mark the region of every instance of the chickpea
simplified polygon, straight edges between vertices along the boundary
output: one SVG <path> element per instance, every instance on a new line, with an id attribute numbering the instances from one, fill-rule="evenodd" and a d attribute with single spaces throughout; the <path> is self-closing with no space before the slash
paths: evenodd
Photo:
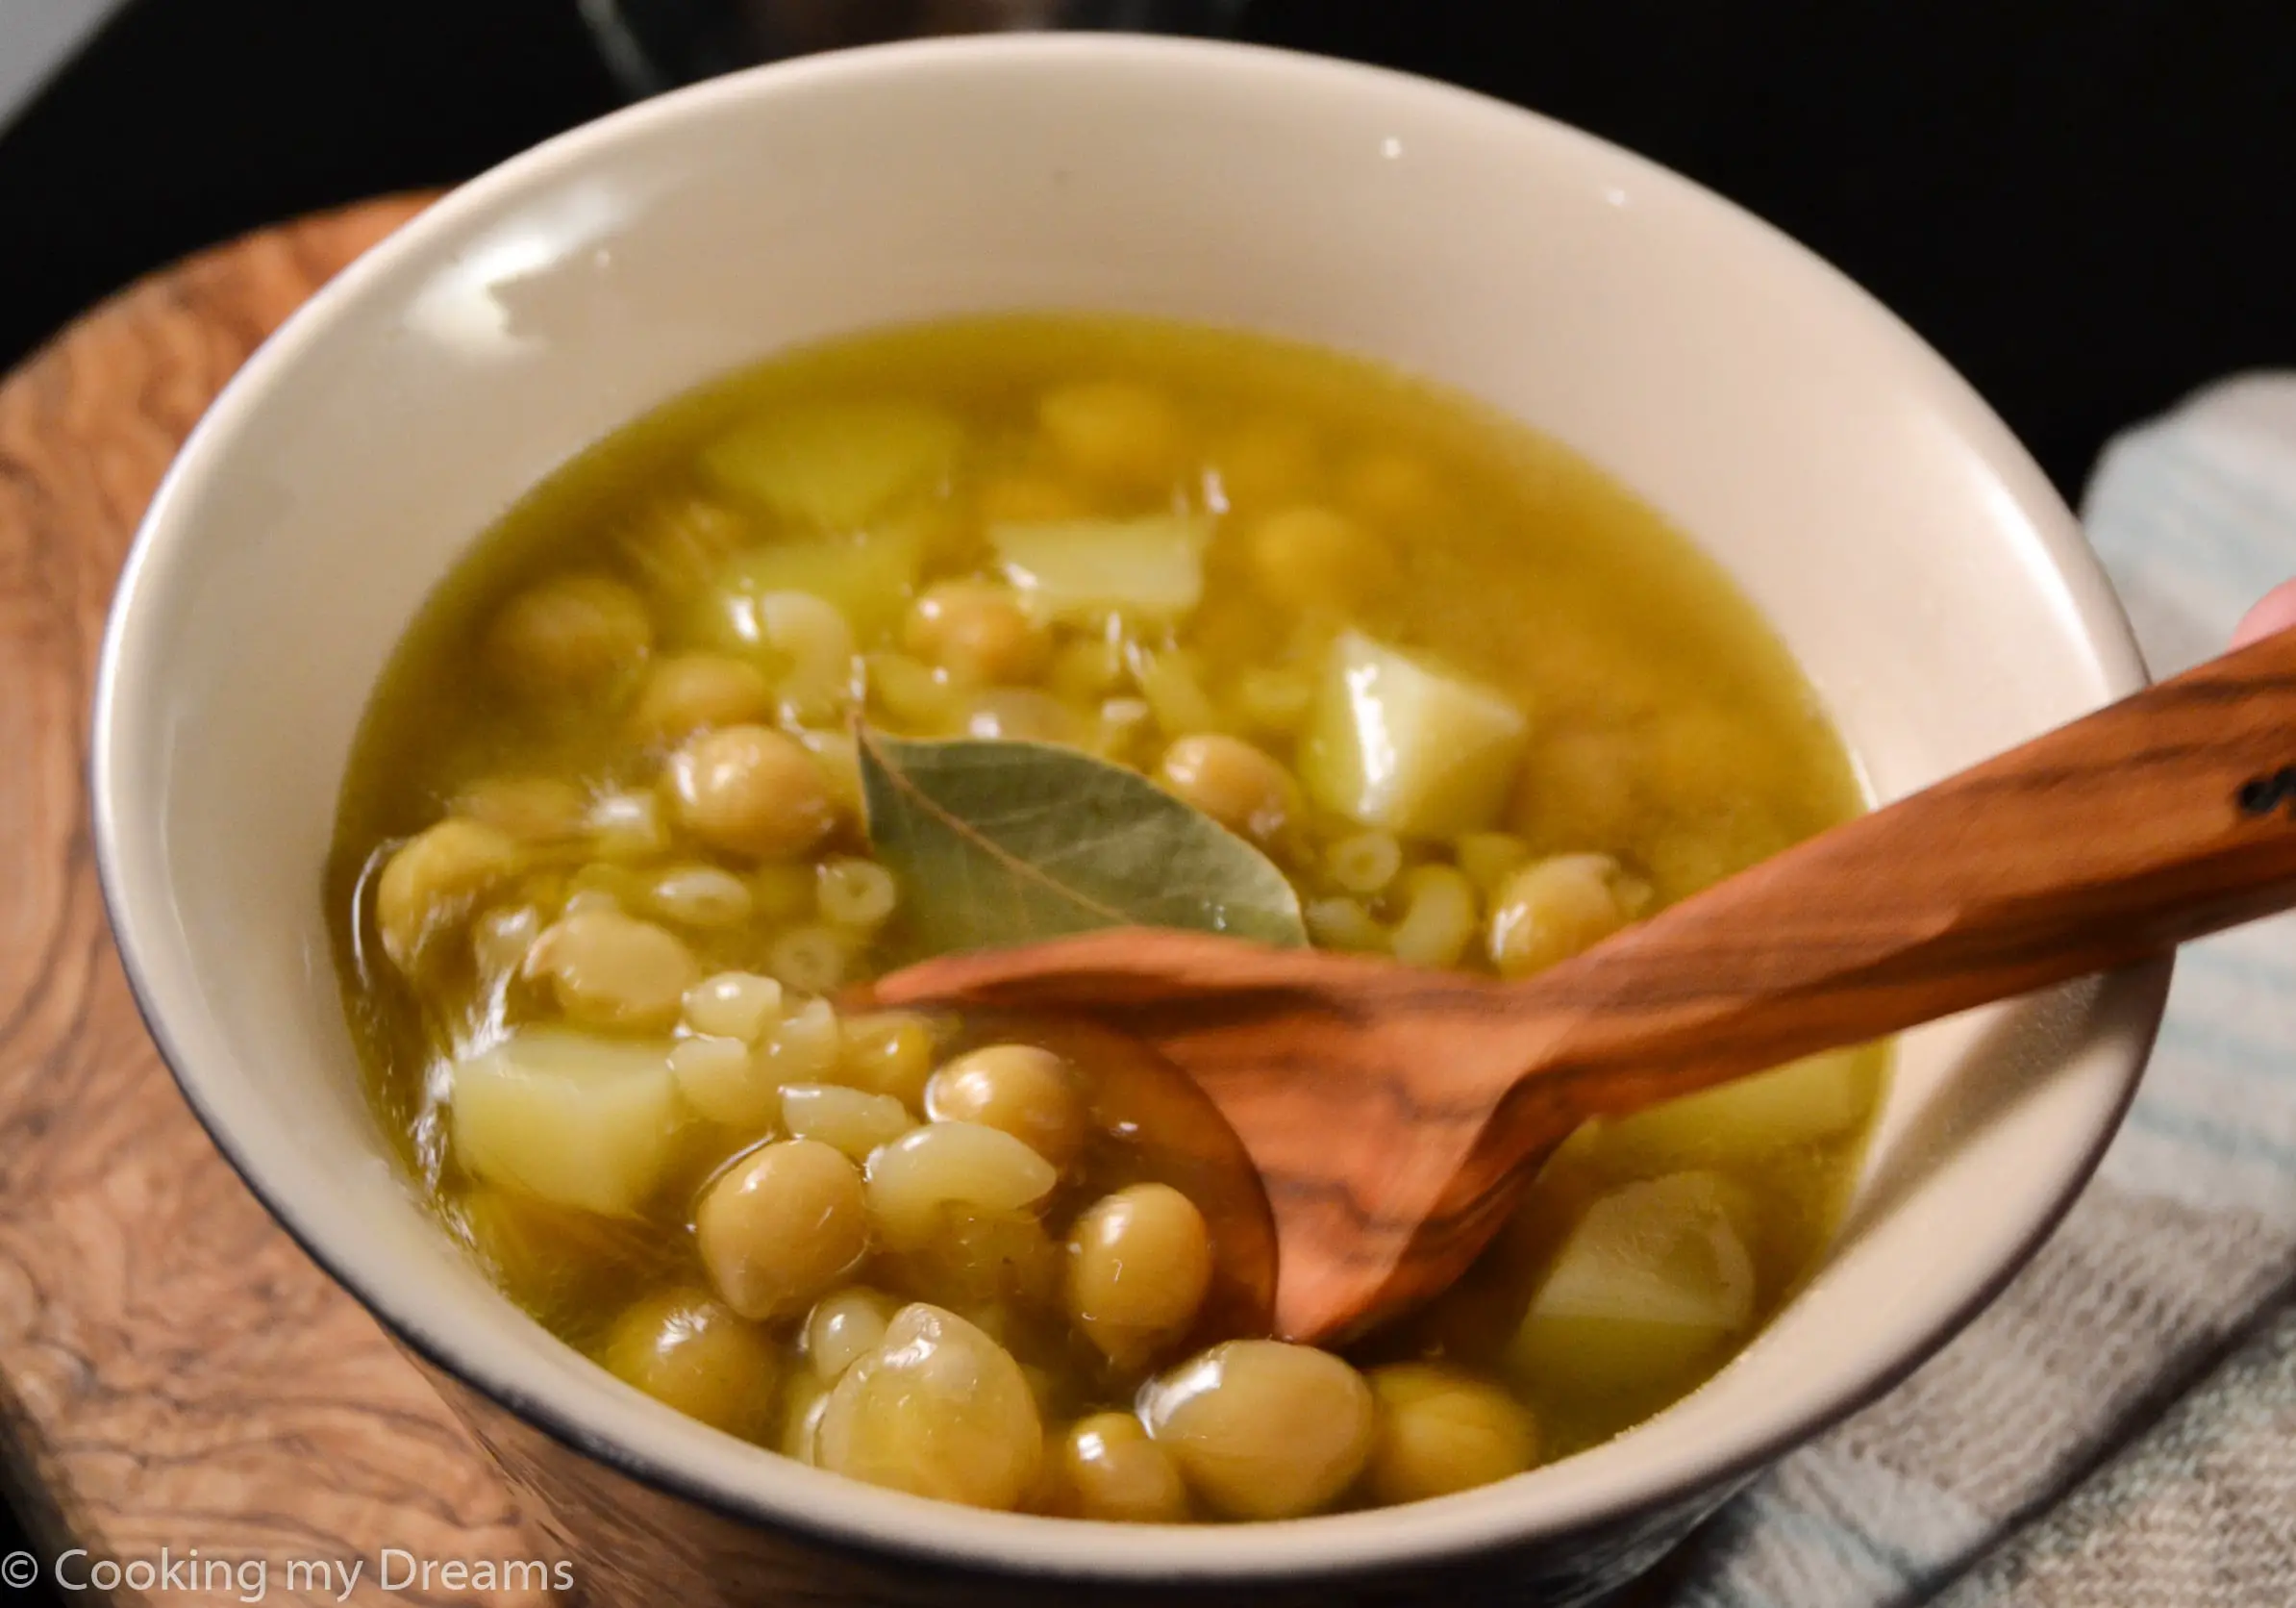
<path id="1" fill-rule="evenodd" d="M 1149 493 L 1169 483 L 1185 468 L 1185 443 L 1180 417 L 1162 395 L 1143 386 L 1121 381 L 1074 383 L 1050 391 L 1039 401 L 1038 423 L 1060 458 L 1086 478 L 1121 490 Z"/>
<path id="2" fill-rule="evenodd" d="M 647 892 L 646 904 L 660 916 L 689 928 L 719 929 L 737 926 L 749 919 L 755 902 L 747 883 L 715 866 L 673 866 L 657 874 Z"/>
<path id="3" fill-rule="evenodd" d="M 924 1018 L 899 1012 L 855 1017 L 846 1021 L 841 1080 L 861 1089 L 892 1096 L 912 1110 L 922 1110 L 925 1089 L 931 1075 L 936 1046 L 933 1029 Z"/>
<path id="4" fill-rule="evenodd" d="M 782 590 L 763 593 L 751 601 L 750 614 L 761 641 L 788 664 L 788 681 L 798 689 L 838 704 L 848 694 L 853 678 L 856 642 L 854 631 L 843 612 L 828 599 L 805 590 Z"/>
<path id="5" fill-rule="evenodd" d="M 1275 841 L 1300 814 L 1299 790 L 1291 775 L 1275 760 L 1244 740 L 1216 734 L 1200 734 L 1182 738 L 1167 748 L 1159 767 L 1159 780 L 1171 793 L 1239 835 L 1263 844 Z"/>
<path id="6" fill-rule="evenodd" d="M 453 806 L 456 815 L 493 828 L 513 839 L 533 843 L 561 843 L 582 837 L 587 828 L 588 801 L 580 789 L 562 779 L 537 776 L 502 776 L 484 779 L 462 791 Z"/>
<path id="7" fill-rule="evenodd" d="M 548 980 L 560 1007 L 570 1019 L 593 1026 L 639 1032 L 666 1028 L 678 1019 L 686 991 L 700 979 L 700 969 L 687 946 L 663 927 L 611 911 L 586 911 L 562 917 L 543 930 L 526 955 L 521 973 L 531 981 Z"/>
<path id="8" fill-rule="evenodd" d="M 827 1084 L 788 1084 L 780 1091 L 783 1124 L 793 1137 L 820 1141 L 855 1161 L 864 1161 L 878 1146 L 892 1142 L 913 1125 L 905 1106 L 891 1097 Z"/>
<path id="9" fill-rule="evenodd" d="M 393 853 L 377 880 L 374 892 L 375 916 L 385 952 L 402 972 L 412 972 L 430 942 L 465 920 L 478 900 L 511 879 L 521 867 L 524 860 L 516 844 L 500 830 L 472 821 L 449 817 L 414 837 Z"/>
<path id="10" fill-rule="evenodd" d="M 1382 892 L 1400 874 L 1403 865 L 1403 849 L 1397 839 L 1389 833 L 1373 831 L 1353 834 L 1331 844 L 1324 852 L 1325 869 L 1335 883 L 1351 893 L 1368 896 Z"/>
<path id="11" fill-rule="evenodd" d="M 1051 643 L 1049 631 L 1030 616 L 1011 589 L 984 581 L 952 580 L 939 583 L 927 590 L 911 608 L 903 640 L 909 652 L 946 671 L 953 681 L 967 686 L 1027 683 L 1041 677 L 1051 661 Z"/>
<path id="12" fill-rule="evenodd" d="M 1210 1229 L 1200 1210 L 1179 1191 L 1159 1182 L 1127 1187 L 1101 1199 L 1079 1219 L 1069 1236 L 1068 1308 L 1079 1328 L 1106 1356 L 1122 1363 L 1136 1363 L 1186 1330 L 1193 1321 L 1209 1289 L 1214 1265 Z"/>
<path id="13" fill-rule="evenodd" d="M 684 1003 L 685 1021 L 695 1033 L 737 1040 L 746 1044 L 756 1044 L 783 1016 L 783 987 L 772 979 L 746 972 L 731 971 L 711 974 L 687 991 Z"/>
<path id="14" fill-rule="evenodd" d="M 865 859 L 841 857 L 825 861 L 818 867 L 817 905 L 822 915 L 835 926 L 867 932 L 885 924 L 898 902 L 898 887 L 891 872 L 877 863 Z"/>
<path id="15" fill-rule="evenodd" d="M 668 850 L 672 839 L 659 799 L 651 792 L 612 792 L 592 800 L 587 817 L 594 852 L 611 861 L 646 860 Z"/>
<path id="16" fill-rule="evenodd" d="M 754 665 L 726 655 L 702 652 L 668 657 L 653 666 L 631 717 L 634 731 L 641 741 L 674 742 L 704 729 L 760 722 L 770 716 L 774 707 L 773 692 L 763 674 Z"/>
<path id="17" fill-rule="evenodd" d="M 921 735 L 937 735 L 953 729 L 961 717 L 961 699 L 944 677 L 922 662 L 903 654 L 880 653 L 869 655 L 864 662 L 864 676 L 868 702 L 898 729 Z"/>
<path id="18" fill-rule="evenodd" d="M 1043 1454 L 1043 1429 L 1032 1391 L 1015 1360 L 977 1326 L 943 1309 L 918 1303 L 904 1308 L 891 1319 L 881 1346 L 850 1364 L 832 1390 L 818 1426 L 814 1450 L 820 1467 L 874 1484 L 986 1509 L 1015 1508 L 1035 1490 Z"/>
<path id="19" fill-rule="evenodd" d="M 807 993 L 827 993 L 843 982 L 858 942 L 856 935 L 846 930 L 825 925 L 811 925 L 791 928 L 776 937 L 767 949 L 765 970 L 787 987 Z"/>
<path id="20" fill-rule="evenodd" d="M 1273 1341 L 1242 1340 L 1217 1345 L 1149 1387 L 1144 1416 L 1153 1438 L 1174 1458 L 1193 1494 L 1224 1517 L 1260 1520 L 1301 1517 L 1323 1508 L 1341 1495 L 1362 1471 L 1374 1442 L 1375 1411 L 1370 1388 L 1349 1364 L 1324 1351 Z"/>
<path id="21" fill-rule="evenodd" d="M 668 1064 L 681 1097 L 688 1107 L 713 1122 L 756 1138 L 768 1132 L 780 1104 L 780 1092 L 749 1045 L 738 1039 L 702 1036 L 681 1039 L 669 1051 Z"/>
<path id="22" fill-rule="evenodd" d="M 814 847 L 836 826 L 837 812 L 822 764 L 796 741 L 778 732 L 759 725 L 734 725 L 692 737 L 673 757 L 669 773 L 681 821 L 710 847 L 757 858 L 781 858 L 803 854 Z"/>
<path id="23" fill-rule="evenodd" d="M 1537 1429 L 1530 1411 L 1496 1386 L 1453 1369 L 1419 1364 L 1399 1364 L 1374 1370 L 1369 1381 L 1379 1408 L 1378 1429 L 1367 1470 L 1368 1493 L 1381 1504 L 1396 1504 L 1447 1495 L 1504 1479 L 1531 1468 L 1537 1455 Z"/>
<path id="24" fill-rule="evenodd" d="M 1075 711 L 1049 694 L 1033 688 L 993 690 L 977 695 L 970 701 L 963 724 L 966 735 L 977 739 L 1035 741 L 1074 746 L 1086 737 L 1085 722 Z"/>
<path id="25" fill-rule="evenodd" d="M 772 1434 L 780 1359 L 772 1340 L 700 1290 L 669 1290 L 635 1303 L 615 1321 L 603 1355 L 609 1369 L 640 1390 L 691 1418 L 746 1440 L 764 1441 Z"/>
<path id="26" fill-rule="evenodd" d="M 627 585 L 601 575 L 570 574 L 542 581 L 505 603 L 488 626 L 484 651 L 490 669 L 507 686 L 523 696 L 537 697 L 590 690 L 613 674 L 641 663 L 652 645 L 653 626 L 643 600 Z"/>
<path id="27" fill-rule="evenodd" d="M 951 1202 L 938 1210 L 930 1236 L 893 1264 L 893 1277 L 907 1294 L 963 1313 L 1002 1342 L 1024 1326 L 1035 1327 L 1057 1307 L 1062 1275 L 1063 1252 L 1030 1210 L 987 1211 Z"/>
<path id="28" fill-rule="evenodd" d="M 739 1315 L 759 1321 L 802 1311 L 856 1266 L 867 1248 L 868 1218 L 861 1174 L 843 1155 L 817 1141 L 797 1140 L 767 1144 L 744 1158 L 711 1184 L 703 1196 L 695 1218 L 696 1247 L 720 1297 Z"/>
<path id="29" fill-rule="evenodd" d="M 834 1383 L 853 1363 L 881 1344 L 898 1305 L 891 1297 L 865 1287 L 850 1287 L 831 1293 L 815 1303 L 806 1322 L 804 1344 L 813 1371 L 823 1379 Z"/>
<path id="30" fill-rule="evenodd" d="M 1295 418 L 1270 416 L 1250 420 L 1226 435 L 1211 456 L 1231 510 L 1253 511 L 1274 507 L 1302 495 L 1319 471 L 1319 452 L 1313 430 Z"/>
<path id="31" fill-rule="evenodd" d="M 1503 976 L 1521 978 L 1583 952 L 1627 924 L 1635 892 L 1613 858 L 1592 853 L 1549 857 L 1519 868 L 1504 880 L 1494 900 L 1487 931 L 1488 954 Z"/>
<path id="32" fill-rule="evenodd" d="M 936 1120 L 977 1123 L 1012 1135 L 1056 1168 L 1065 1168 L 1082 1149 L 1088 1128 L 1088 1114 L 1074 1069 L 1059 1055 L 1032 1044 L 1008 1043 L 984 1046 L 953 1059 L 934 1073 L 925 1090 L 925 1110 Z"/>
<path id="33" fill-rule="evenodd" d="M 827 1081 L 842 1059 L 844 1028 L 828 1000 L 815 997 L 790 1012 L 767 1030 L 760 1044 L 770 1080 L 781 1085 Z"/>
<path id="34" fill-rule="evenodd" d="M 817 1464 L 818 1426 L 827 1407 L 832 1381 L 824 1379 L 811 1369 L 795 1372 L 786 1382 L 780 1429 L 773 1445 L 784 1455 L 810 1466 Z"/>
<path id="35" fill-rule="evenodd" d="M 1479 912 L 1476 891 L 1463 872 L 1448 865 L 1422 865 L 1404 873 L 1399 887 L 1404 909 L 1389 933 L 1389 948 L 1397 959 L 1410 965 L 1442 967 L 1456 966 L 1477 937 Z"/>
<path id="36" fill-rule="evenodd" d="M 1391 593 L 1400 579 L 1396 560 L 1387 546 L 1360 524 L 1330 509 L 1310 505 L 1290 508 L 1262 519 L 1250 535 L 1250 550 L 1254 574 L 1266 596 L 1286 607 L 1348 614 Z"/>
<path id="37" fill-rule="evenodd" d="M 1127 1413 L 1098 1413 L 1073 1425 L 1061 1443 L 1060 1473 L 1068 1503 L 1084 1519 L 1134 1522 L 1178 1522 L 1189 1517 L 1186 1488 L 1169 1455 L 1149 1437 L 1136 1419 Z"/>
<path id="38" fill-rule="evenodd" d="M 887 1243 L 910 1249 L 929 1242 L 950 1208 L 1006 1214 L 1031 1207 L 1050 1193 L 1059 1179 L 1056 1169 L 1032 1148 L 1006 1132 L 975 1123 L 944 1120 L 915 1128 L 872 1153 L 867 1164 L 867 1203 L 871 1219 Z"/>
<path id="39" fill-rule="evenodd" d="M 1130 672 L 1124 642 L 1107 636 L 1079 638 L 1064 644 L 1055 655 L 1048 673 L 1048 684 L 1059 695 L 1078 703 L 1108 697 L 1125 685 Z"/>

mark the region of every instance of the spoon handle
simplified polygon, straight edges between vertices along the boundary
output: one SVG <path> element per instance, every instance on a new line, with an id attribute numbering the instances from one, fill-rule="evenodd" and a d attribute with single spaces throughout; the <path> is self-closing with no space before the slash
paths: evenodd
<path id="1" fill-rule="evenodd" d="M 1740 1074 L 2165 952 L 2178 943 L 2296 905 L 2296 631 L 2207 663 L 1781 855 L 1520 986 L 1522 1004 L 1561 1016 L 1561 1036 L 1536 1081 L 1555 1078 L 1541 1093 L 1586 1116 L 1626 1112 Z"/>

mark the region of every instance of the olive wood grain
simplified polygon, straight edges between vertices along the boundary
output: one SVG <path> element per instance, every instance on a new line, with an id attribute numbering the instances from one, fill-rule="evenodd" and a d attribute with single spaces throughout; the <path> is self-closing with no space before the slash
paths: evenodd
<path id="1" fill-rule="evenodd" d="M 368 205 L 252 237 L 138 285 L 77 322 L 0 387 L 0 1452 L 44 1557 L 74 1546 L 96 1558 L 262 1560 L 268 1603 L 336 1602 L 339 1592 L 287 1579 L 288 1560 L 363 1561 L 358 1603 L 509 1603 L 539 1600 L 534 1592 L 376 1588 L 382 1547 L 435 1560 L 528 1558 L 535 1550 L 497 1474 L 443 1403 L 374 1323 L 294 1247 L 229 1170 L 183 1104 L 141 1027 L 112 949 L 90 859 L 82 779 L 93 666 L 115 572 L 145 504 L 184 435 L 254 346 L 320 284 L 421 207 L 405 198 Z M 237 1600 L 240 1591 L 171 1588 L 120 1597 L 187 1606 Z"/>
<path id="2" fill-rule="evenodd" d="M 1140 1037 L 1205 1087 L 1236 1130 L 1266 1182 L 1278 1232 L 1277 1327 L 1296 1340 L 1341 1337 L 1447 1286 L 1486 1241 L 1535 1164 L 1586 1118 L 1625 1114 L 1725 1080 L 2136 960 L 2296 903 L 2296 632 L 2211 662 L 1777 856 L 1532 979 L 1510 985 L 1348 955 L 1256 947 L 1208 935 L 1119 929 L 1043 945 L 935 960 L 881 981 L 875 992 L 889 1003 L 936 1003 L 1074 1012 Z"/>

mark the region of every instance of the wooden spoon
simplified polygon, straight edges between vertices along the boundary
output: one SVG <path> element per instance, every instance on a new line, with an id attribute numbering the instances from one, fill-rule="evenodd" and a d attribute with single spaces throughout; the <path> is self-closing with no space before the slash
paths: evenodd
<path id="1" fill-rule="evenodd" d="M 1276 1332 L 1306 1343 L 1343 1339 L 1449 1286 L 1495 1232 L 1539 1161 L 1588 1118 L 1624 1115 L 1724 1081 L 2062 981 L 2124 966 L 2296 903 L 2296 631 L 2216 660 L 1782 853 L 1527 981 L 1510 984 L 1345 954 L 1264 947 L 1200 933 L 1131 928 L 928 962 L 884 978 L 874 992 L 886 1003 L 1004 1007 L 1080 1014 L 1146 1042 L 1199 1083 L 1233 1126 L 1266 1184 L 1277 1232 Z"/>

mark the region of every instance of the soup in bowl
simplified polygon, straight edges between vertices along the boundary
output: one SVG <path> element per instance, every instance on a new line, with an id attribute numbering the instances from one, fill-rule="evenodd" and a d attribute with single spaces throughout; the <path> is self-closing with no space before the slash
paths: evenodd
<path id="1" fill-rule="evenodd" d="M 1335 1353 L 1279 1344 L 1254 1325 L 1256 1196 L 1247 1171 L 1189 1140 L 1189 1098 L 1114 1046 L 1042 1024 L 904 1017 L 857 1007 L 849 987 L 918 954 L 1147 918 L 1525 976 L 1758 858 L 2137 685 L 2142 667 L 2069 517 L 1983 406 L 1902 328 L 1797 249 L 1675 178 L 1526 114 L 1399 76 L 1230 46 L 1050 38 L 897 47 L 773 68 L 669 97 L 558 141 L 448 199 L 319 296 L 219 401 L 157 500 L 122 590 L 99 697 L 96 791 L 107 889 L 137 989 L 195 1108 L 278 1217 L 423 1360 L 585 1568 L 700 1600 L 748 1600 L 788 1584 L 873 1602 L 1107 1589 L 1268 1598 L 1431 1592 L 1484 1570 L 1567 1601 L 1631 1575 L 1759 1466 L 1909 1368 L 2013 1269 L 2082 1180 L 2131 1089 L 2161 995 L 2160 967 L 1908 1034 L 1886 1079 L 1880 1046 L 1824 1057 L 1574 1139 L 1460 1290 Z"/>

